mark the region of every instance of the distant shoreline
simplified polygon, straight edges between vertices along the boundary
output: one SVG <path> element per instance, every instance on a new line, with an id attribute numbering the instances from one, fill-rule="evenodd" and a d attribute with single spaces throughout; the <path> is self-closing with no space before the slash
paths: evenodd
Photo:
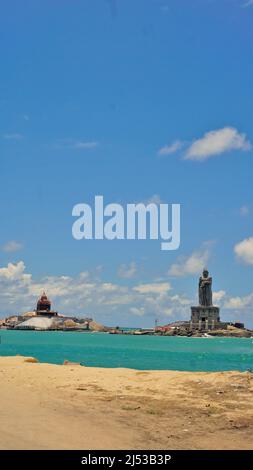
<path id="1" fill-rule="evenodd" d="M 107 327 L 107 331 L 100 331 L 83 329 L 73 328 L 68 328 L 56 329 L 52 328 L 48 329 L 30 328 L 10 328 L 0 327 L 0 336 L 2 331 L 18 331 L 22 332 L 26 331 L 33 332 L 44 332 L 79 333 L 94 334 L 101 333 L 114 335 L 129 336 L 148 336 L 171 337 L 194 338 L 213 338 L 217 337 L 221 338 L 238 338 L 253 339 L 253 331 L 246 329 L 237 329 L 237 331 L 221 330 L 215 330 L 206 332 L 196 331 L 191 334 L 181 333 L 163 334 L 156 332 L 147 331 L 144 329 L 123 329 L 119 332 L 114 329 L 110 327 Z"/>

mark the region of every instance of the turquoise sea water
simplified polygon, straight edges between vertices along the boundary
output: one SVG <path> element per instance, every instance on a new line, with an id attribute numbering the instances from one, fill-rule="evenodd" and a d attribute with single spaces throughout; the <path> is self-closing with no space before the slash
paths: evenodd
<path id="1" fill-rule="evenodd" d="M 110 367 L 123 367 L 144 370 L 176 370 L 199 371 L 245 370 L 253 369 L 253 339 L 223 338 L 195 338 L 173 337 L 144 336 L 111 335 L 106 333 L 60 332 L 43 332 L 0 330 L 1 339 L 0 350 L 0 356 L 16 355 L 33 356 L 43 362 L 62 364 L 65 359 L 82 363 L 87 366 Z"/>

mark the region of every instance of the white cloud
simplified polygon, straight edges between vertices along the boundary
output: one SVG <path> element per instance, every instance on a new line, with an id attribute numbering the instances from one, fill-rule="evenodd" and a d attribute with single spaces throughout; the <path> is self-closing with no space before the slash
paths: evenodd
<path id="1" fill-rule="evenodd" d="M 238 258 L 246 264 L 253 265 L 253 236 L 249 238 L 245 239 L 240 242 L 234 246 L 234 251 Z"/>
<path id="2" fill-rule="evenodd" d="M 172 319 L 189 319 L 190 313 L 190 305 L 192 305 L 192 301 L 185 296 L 177 294 L 171 295 L 167 292 L 161 292 L 159 295 L 155 294 L 149 294 L 145 295 L 141 294 L 143 297 L 143 305 L 145 310 L 145 314 L 149 315 L 153 317 L 155 315 L 161 323 L 168 317 Z M 161 321 L 162 317 L 165 319 Z"/>
<path id="3" fill-rule="evenodd" d="M 135 307 L 131 307 L 130 310 L 130 312 L 134 315 L 138 316 L 142 316 L 145 315 L 145 308 L 143 307 L 138 307 L 140 308 Z"/>
<path id="4" fill-rule="evenodd" d="M 163 146 L 163 147 L 159 149 L 158 154 L 159 155 L 163 156 L 165 155 L 169 155 L 174 153 L 181 149 L 183 147 L 184 143 L 179 140 L 177 140 L 172 143 L 173 144 Z"/>
<path id="5" fill-rule="evenodd" d="M 0 280 L 21 281 L 19 282 L 25 283 L 29 282 L 31 280 L 31 276 L 30 274 L 26 274 L 24 273 L 25 269 L 25 266 L 23 261 L 19 261 L 19 262 L 15 264 L 12 263 L 8 263 L 7 267 L 4 267 L 0 268 Z"/>
<path id="6" fill-rule="evenodd" d="M 10 241 L 9 241 L 2 247 L 3 251 L 8 253 L 20 251 L 23 247 L 23 245 L 19 242 L 12 240 Z"/>
<path id="7" fill-rule="evenodd" d="M 186 257 L 183 256 L 178 258 L 177 262 L 173 264 L 170 268 L 168 272 L 169 275 L 177 277 L 182 277 L 186 276 L 200 273 L 206 265 L 210 257 L 210 249 L 207 243 L 202 248 L 193 252 L 190 256 Z"/>
<path id="8" fill-rule="evenodd" d="M 147 294 L 151 293 L 155 294 L 159 294 L 170 291 L 171 290 L 171 286 L 170 283 L 166 282 L 162 283 L 152 283 L 142 284 L 134 287 L 133 290 L 141 294 Z"/>
<path id="9" fill-rule="evenodd" d="M 119 266 L 118 272 L 118 276 L 121 278 L 129 279 L 134 277 L 136 275 L 137 269 L 136 264 L 135 262 L 131 262 L 129 265 L 123 264 Z"/>
<path id="10" fill-rule="evenodd" d="M 246 296 L 242 296 L 232 297 L 228 299 L 227 300 L 224 304 L 224 308 L 234 310 L 252 309 L 253 307 L 253 293 L 250 294 Z"/>
<path id="11" fill-rule="evenodd" d="M 219 303 L 221 300 L 225 298 L 226 294 L 227 293 L 223 290 L 221 290 L 219 291 L 213 292 L 213 301 L 214 303 L 217 302 Z"/>
<path id="12" fill-rule="evenodd" d="M 239 133 L 237 129 L 232 127 L 224 127 L 224 128 L 207 132 L 203 137 L 194 141 L 188 148 L 184 157 L 184 159 L 198 161 L 203 161 L 211 157 L 233 150 L 237 150 L 246 151 L 251 149 L 251 144 L 247 139 L 245 133 Z"/>
<path id="13" fill-rule="evenodd" d="M 252 327 L 252 321 L 253 299 L 253 292 L 246 295 L 229 295 L 223 291 L 218 292 L 213 294 L 214 304 L 219 305 L 221 313 L 221 319 L 224 321 L 232 322 L 236 321 L 245 322 L 247 327 Z"/>

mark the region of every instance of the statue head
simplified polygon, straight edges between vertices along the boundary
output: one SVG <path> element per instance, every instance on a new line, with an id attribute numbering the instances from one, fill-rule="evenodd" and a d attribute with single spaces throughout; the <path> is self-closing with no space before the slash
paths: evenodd
<path id="1" fill-rule="evenodd" d="M 204 278 L 208 278 L 209 274 L 208 270 L 209 269 L 205 268 L 203 270 L 203 276 Z"/>

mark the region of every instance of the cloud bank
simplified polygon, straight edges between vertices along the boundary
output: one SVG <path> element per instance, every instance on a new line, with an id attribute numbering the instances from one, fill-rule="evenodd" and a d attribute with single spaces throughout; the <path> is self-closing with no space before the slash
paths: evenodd
<path id="1" fill-rule="evenodd" d="M 234 246 L 234 251 L 238 259 L 242 261 L 244 263 L 249 265 L 253 265 L 253 237 L 249 237 L 249 238 L 243 240 Z"/>
<path id="2" fill-rule="evenodd" d="M 207 263 L 210 257 L 210 249 L 208 244 L 200 249 L 195 251 L 187 257 L 179 257 L 177 261 L 171 266 L 168 272 L 169 276 L 180 277 L 184 277 L 189 275 L 200 274 Z"/>
<path id="3" fill-rule="evenodd" d="M 189 314 L 189 307 L 192 301 L 184 295 L 176 295 L 171 292 L 172 288 L 169 282 L 158 282 L 126 286 L 119 283 L 105 282 L 100 278 L 100 270 L 95 270 L 96 274 L 86 271 L 80 273 L 75 277 L 63 275 L 59 276 L 47 276 L 37 280 L 33 278 L 32 274 L 26 272 L 26 268 L 23 260 L 16 263 L 10 263 L 6 266 L 0 267 L 1 316 L 33 310 L 40 294 L 45 290 L 53 302 L 53 307 L 63 314 L 84 316 L 89 315 L 108 324 L 114 324 L 118 314 L 117 323 L 121 323 L 123 318 L 130 325 L 132 316 L 145 316 L 150 317 L 149 323 L 153 324 L 155 314 L 159 319 L 170 317 L 187 318 Z"/>

